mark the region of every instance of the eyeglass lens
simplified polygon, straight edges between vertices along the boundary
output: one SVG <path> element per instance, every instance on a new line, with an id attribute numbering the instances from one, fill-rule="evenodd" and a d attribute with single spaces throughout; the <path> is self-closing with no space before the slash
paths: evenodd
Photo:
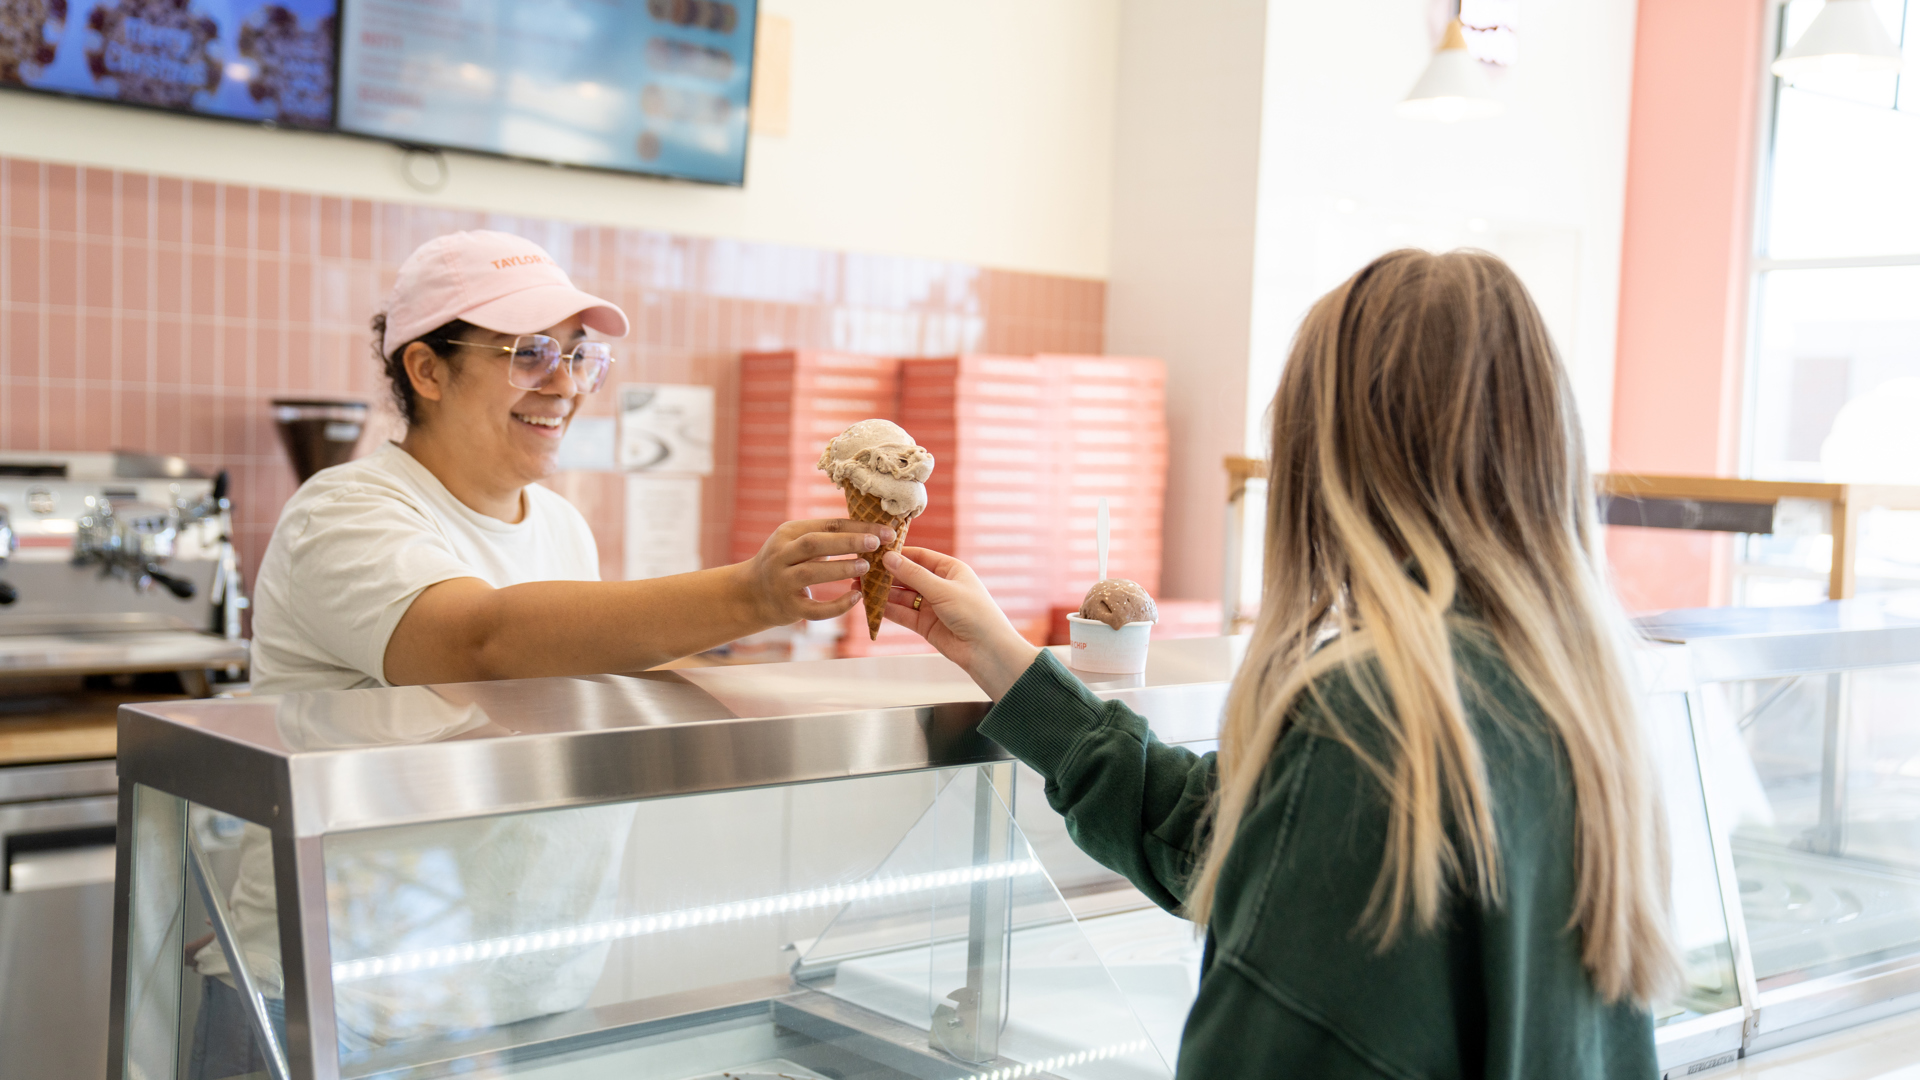
<path id="1" fill-rule="evenodd" d="M 520 389 L 539 390 L 546 387 L 558 369 L 562 357 L 559 344 L 555 339 L 542 335 L 528 335 L 517 338 L 514 343 L 509 375 L 510 384 Z M 572 379 L 580 393 L 594 393 L 603 383 L 612 360 L 610 346 L 600 342 L 582 342 L 576 345 L 569 359 Z"/>

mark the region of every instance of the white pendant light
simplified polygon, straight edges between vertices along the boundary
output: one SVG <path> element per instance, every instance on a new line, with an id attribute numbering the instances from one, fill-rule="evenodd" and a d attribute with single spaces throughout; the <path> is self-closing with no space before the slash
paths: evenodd
<path id="1" fill-rule="evenodd" d="M 1902 63 L 1901 52 L 1873 9 L 1871 0 L 1827 0 L 1822 9 L 1798 40 L 1775 60 L 1771 67 L 1773 74 L 1789 82 L 1813 75 L 1899 70 Z"/>
<path id="2" fill-rule="evenodd" d="M 1403 117 L 1448 123 L 1494 116 L 1504 111 L 1504 103 L 1494 96 L 1491 84 L 1478 62 L 1467 51 L 1461 21 L 1456 18 L 1449 23 L 1444 38 L 1425 71 L 1408 95 L 1396 108 Z"/>

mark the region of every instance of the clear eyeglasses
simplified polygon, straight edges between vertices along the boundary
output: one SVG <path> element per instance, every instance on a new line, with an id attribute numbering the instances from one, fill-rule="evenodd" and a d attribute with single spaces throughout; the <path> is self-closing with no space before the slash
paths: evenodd
<path id="1" fill-rule="evenodd" d="M 431 343 L 508 352 L 510 359 L 508 382 L 516 388 L 536 391 L 546 388 L 564 360 L 568 362 L 572 379 L 578 391 L 584 394 L 594 393 L 602 386 L 613 361 L 610 345 L 600 342 L 580 342 L 571 353 L 562 354 L 558 340 L 544 335 L 525 335 L 515 338 L 513 345 L 496 345 L 451 339 L 426 339 Z"/>

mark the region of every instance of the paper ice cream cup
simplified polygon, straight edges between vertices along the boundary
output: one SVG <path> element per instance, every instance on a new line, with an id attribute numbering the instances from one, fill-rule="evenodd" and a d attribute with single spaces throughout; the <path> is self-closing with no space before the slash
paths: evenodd
<path id="1" fill-rule="evenodd" d="M 1154 623 L 1146 621 L 1128 623 L 1117 630 L 1103 622 L 1073 614 L 1068 616 L 1070 635 L 1069 666 L 1080 671 L 1105 674 L 1134 674 L 1144 672 L 1150 635 Z"/>

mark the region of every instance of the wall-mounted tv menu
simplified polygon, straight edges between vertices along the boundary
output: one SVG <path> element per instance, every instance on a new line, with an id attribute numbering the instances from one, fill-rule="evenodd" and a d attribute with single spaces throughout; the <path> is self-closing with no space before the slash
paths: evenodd
<path id="1" fill-rule="evenodd" d="M 330 128 L 333 123 L 336 29 L 336 0 L 0 0 L 0 84 L 211 115 L 313 128 Z"/>
<path id="2" fill-rule="evenodd" d="M 338 126 L 345 131 L 410 143 L 737 185 L 743 182 L 757 0 L 346 0 L 342 29 Z"/>

